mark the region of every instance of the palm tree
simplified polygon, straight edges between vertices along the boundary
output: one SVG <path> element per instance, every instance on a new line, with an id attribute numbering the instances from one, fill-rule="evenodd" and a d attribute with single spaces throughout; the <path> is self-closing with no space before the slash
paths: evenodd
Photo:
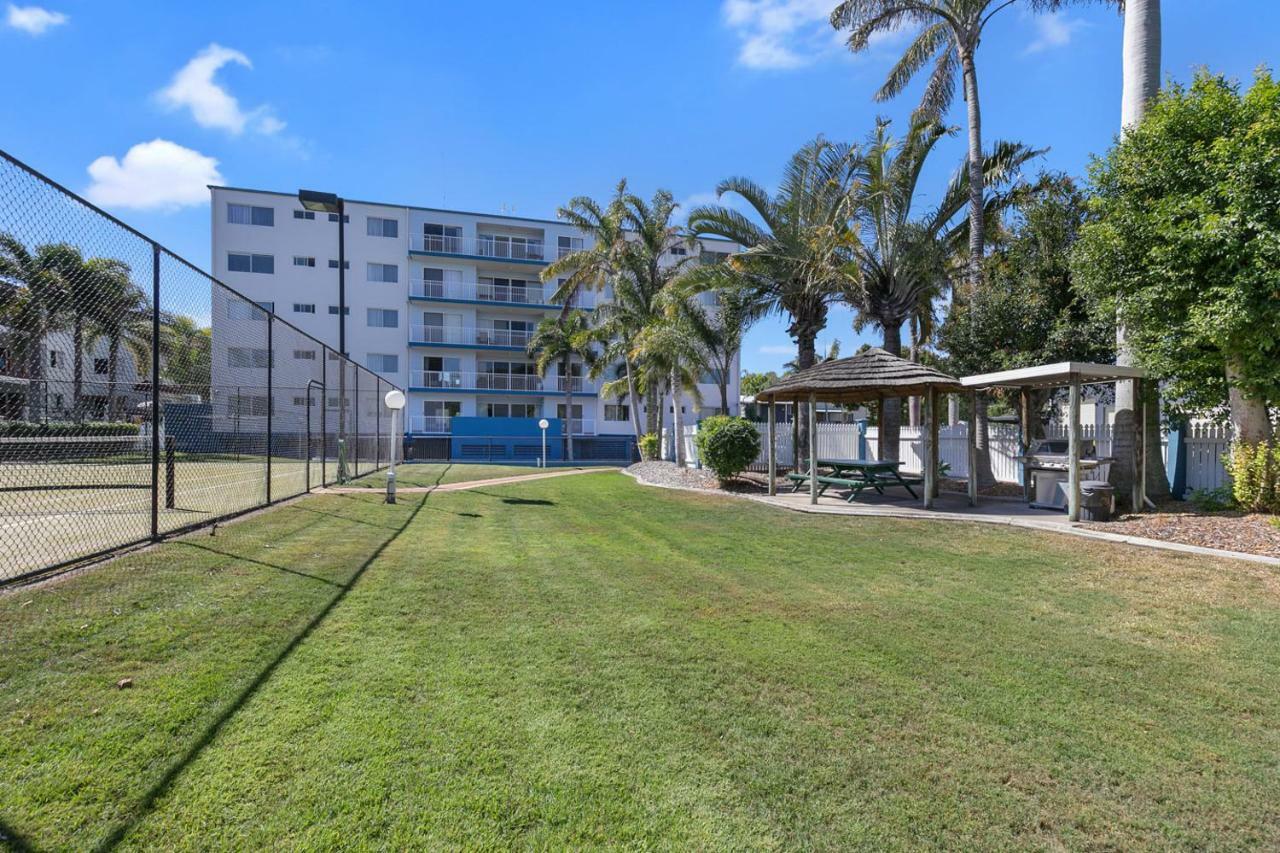
<path id="1" fill-rule="evenodd" d="M 693 208 L 688 217 L 688 227 L 693 233 L 720 236 L 746 248 L 728 260 L 734 269 L 753 278 L 771 309 L 790 317 L 788 332 L 797 345 L 797 363 L 801 369 L 814 365 L 816 336 L 825 328 L 830 305 L 844 297 L 854 283 L 848 263 L 857 234 L 848 226 L 854 215 L 856 190 L 861 181 L 860 158 L 853 147 L 818 139 L 806 145 L 791 158 L 775 195 L 747 178 L 735 177 L 719 182 L 717 196 L 738 195 L 752 208 L 762 227 L 728 206 L 712 205 Z M 800 428 L 802 444 L 807 441 L 807 429 Z"/>
<path id="2" fill-rule="evenodd" d="M 148 299 L 129 277 L 128 266 L 122 268 L 104 269 L 95 288 L 100 296 L 100 303 L 92 319 L 95 332 L 108 340 L 108 409 L 110 418 L 117 419 L 121 416 L 121 405 L 124 398 L 117 392 L 119 358 L 122 347 L 127 349 L 135 364 L 135 372 L 140 375 L 148 371 L 152 343 L 151 314 L 152 308 Z"/>
<path id="3" fill-rule="evenodd" d="M 573 387 L 571 367 L 576 357 L 589 366 L 595 359 L 595 349 L 592 341 L 589 315 L 582 311 L 572 310 L 559 316 L 541 321 L 530 338 L 527 347 L 528 354 L 535 359 L 535 365 L 539 376 L 545 377 L 548 367 L 558 362 L 561 381 L 564 387 L 566 457 L 568 461 L 573 461 Z"/>
<path id="4" fill-rule="evenodd" d="M 121 289 L 120 281 L 128 282 L 132 269 L 123 261 L 106 258 L 94 258 L 82 263 L 68 282 L 68 306 L 72 316 L 73 336 L 73 410 L 76 421 L 83 417 L 82 399 L 85 350 L 94 345 L 98 337 L 97 330 L 111 325 L 108 314 L 115 310 L 114 297 Z"/>
<path id="5" fill-rule="evenodd" d="M 61 325 L 67 309 L 67 293 L 65 273 L 80 266 L 81 258 L 79 251 L 68 244 L 46 244 L 38 246 L 34 252 L 29 251 L 23 243 L 11 234 L 3 233 L 0 237 L 0 302 L 4 323 L 17 340 L 28 383 L 27 418 L 37 419 L 43 397 L 40 386 L 43 374 L 42 345 L 49 333 Z"/>
<path id="6" fill-rule="evenodd" d="M 850 29 L 847 45 L 855 53 L 866 50 L 874 37 L 906 27 L 919 27 L 920 31 L 890 72 L 875 97 L 879 102 L 898 96 L 927 64 L 932 67 L 915 117 L 939 122 L 951 106 L 954 97 L 956 73 L 960 74 L 967 113 L 968 137 L 968 279 L 975 283 L 981 273 L 985 234 L 983 149 L 976 54 L 985 26 L 996 13 L 1012 4 L 1013 0 L 842 0 L 830 15 L 832 26 L 839 30 Z M 1039 10 L 1056 8 L 1062 0 L 1029 0 L 1030 7 Z"/>
<path id="7" fill-rule="evenodd" d="M 660 320 L 645 326 L 632 342 L 632 357 L 653 372 L 665 372 L 667 388 L 672 398 L 672 437 L 674 461 L 682 467 L 685 462 L 683 435 L 683 400 L 687 394 L 697 406 L 702 403 L 697 379 L 708 365 L 702 340 L 692 320 L 692 307 L 688 299 L 682 297 L 673 289 L 663 293 L 664 310 Z"/>
<path id="8" fill-rule="evenodd" d="M 680 286 L 690 298 L 689 319 L 704 348 L 707 362 L 715 376 L 721 399 L 720 414 L 729 415 L 728 383 L 736 358 L 740 352 L 744 336 L 751 326 L 771 311 L 771 301 L 752 276 L 737 272 L 726 260 L 694 268 L 681 278 Z M 694 302 L 692 298 L 708 293 L 714 297 L 714 305 Z"/>
<path id="9" fill-rule="evenodd" d="M 637 437 L 646 432 L 661 434 L 660 381 L 650 382 L 651 376 L 638 365 L 633 356 L 631 343 L 643 329 L 659 321 L 662 312 L 655 290 L 662 282 L 652 282 L 626 275 L 614 279 L 612 300 L 596 309 L 592 336 L 602 350 L 593 367 L 592 378 L 600 378 L 611 365 L 622 364 L 624 377 L 605 384 L 600 391 L 602 396 L 628 399 L 632 427 Z M 647 428 L 642 430 L 639 411 L 641 398 L 649 402 L 646 413 Z"/>
<path id="10" fill-rule="evenodd" d="M 626 243 L 623 225 L 625 200 L 628 196 L 625 178 L 616 186 L 614 198 L 605 206 L 586 196 L 575 197 L 557 211 L 557 218 L 577 228 L 589 238 L 591 244 L 560 256 L 543 269 L 539 277 L 545 283 L 564 278 L 552 298 L 563 305 L 563 312 L 569 312 L 574 297 L 583 289 L 602 290 L 617 273 L 620 265 L 619 255 L 625 248 Z"/>
<path id="11" fill-rule="evenodd" d="M 198 325 L 194 319 L 181 315 L 162 317 L 160 342 L 162 379 L 170 385 L 182 388 L 191 393 L 199 393 L 203 399 L 208 399 L 211 380 L 211 330 Z"/>
<path id="12" fill-rule="evenodd" d="M 913 217 L 913 204 L 918 195 L 918 182 L 923 166 L 935 145 L 952 131 L 932 120 L 916 121 L 904 139 L 891 137 L 888 120 L 880 120 L 864 147 L 863 160 L 866 179 L 861 192 L 856 224 L 861 236 L 855 246 L 853 263 L 859 285 L 850 298 L 859 310 L 856 326 L 877 325 L 883 332 L 883 349 L 895 356 L 902 356 L 902 324 L 921 314 L 921 302 L 946 289 L 949 282 L 948 258 L 966 241 L 969 221 L 959 217 L 970 197 L 969 169 L 961 168 L 952 179 L 938 206 L 923 217 Z M 1022 164 L 1043 153 L 1015 143 L 999 142 L 981 161 L 984 184 L 997 188 L 1014 181 Z M 901 420 L 901 400 L 887 398 L 881 408 L 881 443 L 886 458 L 897 459 Z M 991 192 L 984 197 L 984 213 L 993 214 L 1012 202 L 1009 193 Z"/>

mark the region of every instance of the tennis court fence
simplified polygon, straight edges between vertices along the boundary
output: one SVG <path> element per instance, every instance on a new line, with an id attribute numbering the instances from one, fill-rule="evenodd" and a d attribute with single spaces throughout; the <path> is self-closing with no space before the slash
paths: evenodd
<path id="1" fill-rule="evenodd" d="M 0 150 L 0 585 L 67 567 L 304 494 L 314 488 L 377 471 L 403 450 L 383 398 L 394 386 L 90 203 Z"/>

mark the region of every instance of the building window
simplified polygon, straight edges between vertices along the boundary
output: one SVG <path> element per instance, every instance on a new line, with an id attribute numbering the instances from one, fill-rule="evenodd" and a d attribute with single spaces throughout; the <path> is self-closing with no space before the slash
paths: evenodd
<path id="1" fill-rule="evenodd" d="M 60 353 L 55 350 L 49 350 L 49 368 L 58 368 L 60 363 Z"/>
<path id="2" fill-rule="evenodd" d="M 248 416 L 253 417 L 265 417 L 268 413 L 268 397 L 264 395 L 235 394 L 227 398 L 227 416 L 232 417 Z"/>
<path id="3" fill-rule="evenodd" d="M 315 220 L 315 212 L 307 210 L 293 210 L 293 218 L 303 220 Z"/>
<path id="4" fill-rule="evenodd" d="M 334 269 L 338 269 L 338 261 L 335 259 L 329 259 L 328 264 L 329 268 Z M 343 268 L 345 270 L 350 270 L 350 261 L 344 261 Z"/>
<path id="5" fill-rule="evenodd" d="M 709 251 L 703 250 L 700 254 L 700 263 L 704 265 L 714 264 L 725 261 L 729 256 L 729 252 Z"/>
<path id="6" fill-rule="evenodd" d="M 328 308 L 328 313 L 331 315 L 338 315 L 339 311 L 338 306 L 334 305 L 330 305 Z M 342 312 L 343 315 L 346 316 L 350 314 L 350 306 L 345 306 Z"/>
<path id="7" fill-rule="evenodd" d="M 268 274 L 274 274 L 274 255 L 238 253 L 229 253 L 227 267 L 229 271 Z"/>
<path id="8" fill-rule="evenodd" d="M 338 214 L 334 213 L 330 213 L 328 216 L 329 221 L 334 223 L 338 223 Z M 342 217 L 343 224 L 349 224 L 350 219 L 348 215 L 344 214 Z"/>
<path id="9" fill-rule="evenodd" d="M 316 358 L 316 350 L 293 350 L 293 358 L 296 360 L 310 360 L 314 361 Z"/>
<path id="10" fill-rule="evenodd" d="M 293 266 L 310 267 L 316 267 L 316 260 L 314 257 L 304 256 L 293 256 Z"/>
<path id="11" fill-rule="evenodd" d="M 98 375 L 104 375 L 108 374 L 109 366 L 109 360 L 106 358 L 95 358 L 93 364 L 94 373 Z"/>
<path id="12" fill-rule="evenodd" d="M 265 368 L 269 366 L 269 351 L 265 349 L 241 347 L 229 347 L 228 352 L 228 367 L 237 368 Z"/>
<path id="13" fill-rule="evenodd" d="M 367 236 L 386 237 L 394 238 L 398 236 L 398 221 L 395 219 L 369 216 L 367 219 Z"/>
<path id="14" fill-rule="evenodd" d="M 367 308 L 367 325 L 371 327 L 394 328 L 398 327 L 398 309 L 371 308 Z"/>
<path id="15" fill-rule="evenodd" d="M 630 418 L 629 406 L 625 404 L 606 404 L 604 408 L 604 419 L 608 421 L 628 421 Z"/>
<path id="16" fill-rule="evenodd" d="M 293 303 L 293 312 L 295 313 L 316 314 L 316 308 L 315 304 L 297 303 Z"/>
<path id="17" fill-rule="evenodd" d="M 452 226 L 435 223 L 424 223 L 424 251 L 437 252 L 460 253 L 462 230 L 460 226 Z"/>
<path id="18" fill-rule="evenodd" d="M 255 304 L 265 311 L 270 313 L 274 312 L 274 301 L 256 301 Z"/>
<path id="19" fill-rule="evenodd" d="M 687 249 L 683 246 L 672 246 L 669 250 L 670 254 L 674 256 L 687 256 Z"/>
<path id="20" fill-rule="evenodd" d="M 557 237 L 558 253 L 559 257 L 563 257 L 574 252 L 583 250 L 583 238 L 579 237 L 574 237 L 561 235 Z"/>
<path id="21" fill-rule="evenodd" d="M 237 297 L 227 302 L 227 318 L 235 320 L 265 321 L 267 317 L 262 306 L 257 303 L 245 301 Z"/>
<path id="22" fill-rule="evenodd" d="M 367 355 L 366 366 L 371 370 L 382 373 L 394 373 L 398 372 L 398 355 L 394 354 L 387 354 L 371 353 Z"/>
<path id="23" fill-rule="evenodd" d="M 532 418 L 537 417 L 536 404 L 512 403 L 487 403 L 483 405 L 484 417 L 495 418 Z"/>
<path id="24" fill-rule="evenodd" d="M 367 263 L 367 279 L 371 282 L 377 282 L 394 283 L 398 282 L 398 266 L 394 264 Z"/>
<path id="25" fill-rule="evenodd" d="M 243 204 L 227 203 L 227 222 L 231 224 L 238 224 L 262 226 L 274 226 L 274 209 L 270 207 L 252 206 Z"/>

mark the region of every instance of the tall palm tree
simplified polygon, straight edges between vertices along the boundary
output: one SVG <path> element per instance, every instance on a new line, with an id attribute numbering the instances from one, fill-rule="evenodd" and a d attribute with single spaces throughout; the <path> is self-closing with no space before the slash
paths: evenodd
<path id="1" fill-rule="evenodd" d="M 776 194 L 772 194 L 748 178 L 735 177 L 719 182 L 717 196 L 736 195 L 748 204 L 762 225 L 724 205 L 699 206 L 690 211 L 687 224 L 692 233 L 720 236 L 746 247 L 728 260 L 734 269 L 751 276 L 772 309 L 790 318 L 788 333 L 797 344 L 797 362 L 801 369 L 814 365 L 816 336 L 825 328 L 830 305 L 844 297 L 854 283 L 848 263 L 857 234 L 850 227 L 856 204 L 856 191 L 861 181 L 860 159 L 854 147 L 818 139 L 802 147 L 789 161 Z M 801 422 L 801 452 L 809 433 Z M 801 420 L 808 416 L 801 408 Z"/>
<path id="2" fill-rule="evenodd" d="M 589 365 L 595 360 L 595 350 L 591 335 L 590 318 L 584 311 L 572 310 L 556 317 L 550 317 L 541 321 L 530 338 L 527 347 L 528 354 L 535 359 L 535 366 L 539 375 L 545 377 L 547 371 L 552 364 L 558 363 L 560 376 L 564 389 L 566 456 L 568 461 L 573 461 L 573 387 L 571 367 L 576 357 L 584 364 Z"/>
<path id="3" fill-rule="evenodd" d="M 67 308 L 66 272 L 79 266 L 81 259 L 80 252 L 68 244 L 44 244 L 31 251 L 12 234 L 0 233 L 0 307 L 3 311 L 3 322 L 19 346 L 28 384 L 27 417 L 33 420 L 38 419 L 43 397 L 40 381 L 43 375 L 42 348 L 48 334 L 62 325 Z"/>
<path id="4" fill-rule="evenodd" d="M 976 54 L 985 27 L 995 14 L 1012 4 L 1015 0 L 842 0 L 829 17 L 834 28 L 851 31 L 846 43 L 855 54 L 867 49 L 874 37 L 906 27 L 921 30 L 891 70 L 875 97 L 880 102 L 900 95 L 923 68 L 932 66 L 916 115 L 918 119 L 941 121 L 953 102 L 957 72 L 961 79 L 967 114 L 968 142 L 968 279 L 975 283 L 980 275 L 985 240 L 984 161 Z M 1037 10 L 1056 8 L 1062 0 L 1029 0 L 1028 6 Z"/>
<path id="5" fill-rule="evenodd" d="M 626 242 L 623 222 L 625 213 L 624 206 L 628 193 L 625 178 L 616 186 L 614 197 L 605 206 L 586 196 L 575 197 L 557 210 L 557 218 L 583 232 L 589 241 L 582 249 L 571 251 L 553 260 L 540 274 L 541 280 L 546 283 L 563 279 L 552 298 L 563 305 L 563 313 L 571 310 L 573 298 L 582 290 L 602 291 L 617 273 L 620 265 L 620 253 L 625 250 Z"/>
<path id="6" fill-rule="evenodd" d="M 708 366 L 702 340 L 692 320 L 692 307 L 687 299 L 681 298 L 673 289 L 664 293 L 664 308 L 661 319 L 643 328 L 632 342 L 632 355 L 635 360 L 646 364 L 652 372 L 665 371 L 667 387 L 672 399 L 672 428 L 673 460 L 682 467 L 685 462 L 683 435 L 683 401 L 687 395 L 697 405 L 702 404 L 697 382 L 701 373 Z"/>
<path id="7" fill-rule="evenodd" d="M 130 279 L 127 266 L 110 270 L 104 269 L 95 288 L 100 295 L 100 303 L 92 319 L 96 333 L 108 341 L 108 409 L 110 418 L 117 419 L 122 415 L 121 407 L 126 395 L 120 395 L 118 387 L 119 359 L 123 347 L 133 359 L 137 376 L 146 373 L 151 351 L 151 305 L 147 297 Z"/>
<path id="8" fill-rule="evenodd" d="M 93 258 L 82 263 L 73 276 L 68 276 L 68 306 L 72 317 L 73 339 L 73 412 L 77 420 L 83 417 L 82 399 L 85 351 L 98 341 L 98 330 L 112 326 L 109 314 L 117 309 L 115 296 L 127 286 L 132 269 L 119 259 Z"/>
<path id="9" fill-rule="evenodd" d="M 863 148 L 865 183 L 861 191 L 856 223 L 861 237 L 855 244 L 853 263 L 859 285 L 850 298 L 859 310 L 856 326 L 875 325 L 883 331 L 883 349 L 896 356 L 902 356 L 901 326 L 920 312 L 921 301 L 944 290 L 950 280 L 948 258 L 966 241 L 969 221 L 960 217 L 970 197 L 969 168 L 960 168 L 952 179 L 938 206 L 924 215 L 915 217 L 913 209 L 923 165 L 939 141 L 952 131 L 933 120 L 917 120 L 902 140 L 891 136 L 888 121 L 880 120 Z M 984 195 L 983 211 L 991 215 L 1011 203 L 1011 194 L 995 191 L 1017 178 L 1019 167 L 1042 152 L 1015 143 L 999 142 L 981 161 L 984 184 L 993 190 Z M 901 400 L 887 399 L 881 409 L 881 442 L 886 458 L 896 459 L 901 422 Z"/>
<path id="10" fill-rule="evenodd" d="M 735 360 L 740 353 L 744 337 L 751 326 L 768 314 L 772 306 L 771 300 L 751 275 L 737 272 L 726 260 L 694 268 L 681 278 L 680 286 L 690 298 L 689 319 L 693 329 L 702 342 L 708 364 L 715 376 L 720 396 L 720 414 L 729 415 L 728 386 Z M 713 297 L 713 304 L 706 304 L 705 295 Z M 692 300 L 699 296 L 705 297 L 701 303 Z"/>
<path id="11" fill-rule="evenodd" d="M 642 330 L 660 320 L 662 308 L 656 297 L 661 284 L 628 275 L 616 277 L 613 284 L 613 299 L 596 309 L 592 336 L 601 349 L 600 356 L 593 366 L 592 379 L 599 379 L 611 365 L 622 364 L 623 376 L 601 386 L 601 396 L 628 400 L 629 414 L 634 432 L 637 437 L 646 432 L 660 434 L 662 410 L 659 404 L 661 380 L 651 381 L 652 376 L 634 359 L 631 343 Z M 641 398 L 648 401 L 646 413 L 646 427 L 642 429 L 640 417 Z"/>

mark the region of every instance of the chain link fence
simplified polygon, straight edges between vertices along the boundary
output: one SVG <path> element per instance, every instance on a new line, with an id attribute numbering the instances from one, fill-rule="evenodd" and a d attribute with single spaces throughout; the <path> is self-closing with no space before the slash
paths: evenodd
<path id="1" fill-rule="evenodd" d="M 383 468 L 402 448 L 383 398 L 394 386 L 199 270 L 195 266 L 0 151 L 0 584 L 30 577 L 192 529 Z"/>

